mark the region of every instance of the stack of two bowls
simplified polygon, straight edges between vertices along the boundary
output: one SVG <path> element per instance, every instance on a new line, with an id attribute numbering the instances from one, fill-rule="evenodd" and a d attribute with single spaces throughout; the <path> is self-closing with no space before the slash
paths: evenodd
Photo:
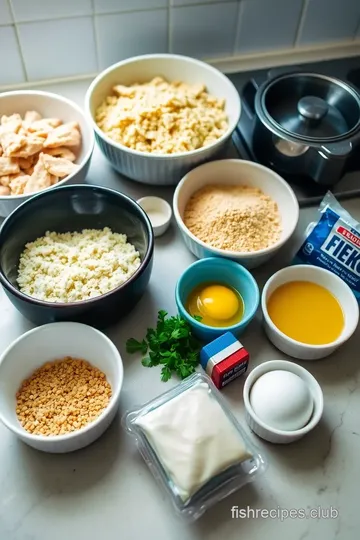
<path id="1" fill-rule="evenodd" d="M 15 435 L 34 448 L 48 452 L 69 452 L 86 446 L 102 435 L 110 424 L 118 410 L 123 377 L 123 366 L 121 357 L 115 345 L 103 334 L 93 327 L 107 327 L 129 312 L 139 300 L 147 287 L 152 269 L 154 242 L 152 227 L 146 214 L 136 202 L 121 193 L 100 187 L 74 185 L 51 189 L 34 196 L 14 210 L 4 222 L 0 232 L 0 280 L 9 299 L 25 317 L 36 324 L 43 325 L 24 334 L 5 350 L 0 359 L 0 419 Z M 108 226 L 115 233 L 125 234 L 139 254 L 140 265 L 128 280 L 104 294 L 75 302 L 52 302 L 34 297 L 20 290 L 18 279 L 19 260 L 26 244 L 44 235 L 45 230 L 65 233 L 87 229 L 102 229 Z M 110 389 L 110 398 L 99 416 L 92 414 L 90 423 L 86 423 L 90 406 L 87 393 L 93 389 L 89 373 L 102 383 L 95 393 L 101 401 L 104 392 L 103 383 Z M 45 365 L 51 362 L 58 391 L 57 405 L 51 404 L 51 396 L 40 394 L 47 389 L 51 372 L 47 376 Z M 68 390 L 56 374 L 65 374 L 82 360 L 91 365 L 81 364 L 84 375 L 74 377 L 75 386 L 70 382 Z M 26 402 L 29 396 L 26 387 L 34 384 L 36 407 Z M 19 388 L 24 385 L 24 398 L 18 398 Z M 55 436 L 49 436 L 49 428 L 55 429 Z M 88 388 L 84 395 L 84 386 Z M 76 391 L 80 395 L 72 395 Z"/>
<path id="2" fill-rule="evenodd" d="M 176 301 L 179 312 L 192 325 L 195 335 L 206 341 L 210 341 L 228 330 L 239 337 L 254 317 L 260 302 L 260 295 L 258 285 L 249 270 L 265 263 L 279 251 L 292 235 L 298 222 L 299 209 L 297 200 L 292 190 L 284 180 L 274 172 L 258 164 L 240 160 L 222 160 L 202 165 L 187 174 L 181 181 L 175 191 L 173 205 L 175 218 L 186 246 L 199 260 L 184 271 L 176 286 Z M 225 189 L 229 186 L 242 187 L 258 190 L 276 204 L 281 221 L 281 232 L 278 239 L 269 246 L 258 250 L 242 252 L 216 248 L 200 239 L 190 231 L 185 222 L 186 207 L 193 196 L 212 185 Z M 243 304 L 242 318 L 233 324 L 226 325 L 223 319 L 218 328 L 209 326 L 200 320 L 196 320 L 189 314 L 188 301 L 191 291 L 205 283 L 216 283 L 228 287 L 238 293 Z M 220 304 L 227 300 L 219 298 Z"/>
<path id="3" fill-rule="evenodd" d="M 331 272 L 315 266 L 297 265 L 278 270 L 266 283 L 262 293 L 261 301 L 263 316 L 263 323 L 266 334 L 275 347 L 289 356 L 301 360 L 312 361 L 327 357 L 347 341 L 357 328 L 359 317 L 358 303 L 352 291 L 344 281 Z M 293 442 L 310 432 L 320 421 L 323 411 L 324 403 L 322 389 L 310 372 L 294 362 L 275 360 L 258 365 L 250 374 L 245 383 L 243 393 L 247 421 L 252 430 L 263 439 L 275 443 L 285 444 Z"/>

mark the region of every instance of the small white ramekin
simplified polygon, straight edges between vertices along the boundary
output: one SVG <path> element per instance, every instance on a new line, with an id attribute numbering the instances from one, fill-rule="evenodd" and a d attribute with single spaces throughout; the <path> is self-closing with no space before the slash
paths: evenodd
<path id="1" fill-rule="evenodd" d="M 289 444 L 301 438 L 312 430 L 319 422 L 323 413 L 323 393 L 319 384 L 313 376 L 305 369 L 295 363 L 281 360 L 273 360 L 261 364 L 252 370 L 247 377 L 244 385 L 243 396 L 246 413 L 246 421 L 253 432 L 263 439 L 269 442 L 279 444 Z M 251 389 L 256 380 L 266 373 L 277 370 L 282 370 L 294 373 L 303 379 L 310 391 L 314 402 L 314 408 L 312 416 L 309 421 L 303 428 L 292 431 L 287 431 L 275 429 L 266 424 L 260 420 L 253 410 L 250 401 L 250 395 Z"/>
<path id="2" fill-rule="evenodd" d="M 100 73 L 91 84 L 87 92 L 85 100 L 85 110 L 94 128 L 97 144 L 114 169 L 132 179 L 139 182 L 155 185 L 174 185 L 178 183 L 184 174 L 194 167 L 219 155 L 224 149 L 230 140 L 240 118 L 241 106 L 240 96 L 234 85 L 225 75 L 215 68 L 199 60 L 184 56 L 172 54 L 149 54 L 130 58 L 115 64 Z M 228 130 L 217 140 L 205 147 L 191 151 L 174 154 L 152 154 L 131 149 L 111 139 L 98 127 L 95 121 L 96 110 L 107 96 L 111 95 L 113 87 L 118 84 L 127 85 L 135 83 L 147 82 L 160 75 L 170 81 L 178 80 L 190 84 L 204 84 L 210 94 L 225 100 L 225 110 L 229 121 Z"/>
<path id="3" fill-rule="evenodd" d="M 172 210 L 170 204 L 166 200 L 159 197 L 151 196 L 147 196 L 137 200 L 137 202 L 143 209 L 147 214 L 150 220 L 153 230 L 155 238 L 164 234 L 168 228 L 170 224 L 172 215 Z M 159 217 L 161 216 L 161 221 L 155 223 L 152 218 L 152 212 L 156 212 Z"/>
<path id="4" fill-rule="evenodd" d="M 115 345 L 101 332 L 87 325 L 71 322 L 59 322 L 41 326 L 27 332 L 14 341 L 3 353 L 0 358 L 0 421 L 20 439 L 27 444 L 41 451 L 53 453 L 64 453 L 80 449 L 90 444 L 102 435 L 114 418 L 118 410 L 120 395 L 123 379 L 123 366 L 121 357 Z M 20 423 L 16 415 L 16 393 L 24 379 L 28 377 L 38 368 L 47 362 L 63 358 L 67 356 L 83 359 L 100 369 L 106 376 L 112 388 L 112 396 L 107 407 L 96 420 L 76 431 L 67 434 L 55 436 L 34 435 L 25 430 Z"/>
<path id="5" fill-rule="evenodd" d="M 266 283 L 262 293 L 261 304 L 263 315 L 263 321 L 265 332 L 272 343 L 280 350 L 286 354 L 295 358 L 303 360 L 316 360 L 327 356 L 334 352 L 337 348 L 348 340 L 354 332 L 358 324 L 359 318 L 359 309 L 357 301 L 349 286 L 340 278 L 331 272 L 322 268 L 309 265 L 294 265 L 282 269 L 275 273 Z M 339 338 L 329 344 L 319 345 L 312 345 L 299 342 L 289 337 L 279 330 L 272 321 L 267 310 L 267 303 L 270 296 L 279 286 L 292 281 L 308 281 L 316 283 L 326 288 L 333 294 L 340 304 L 342 308 L 344 317 L 344 327 Z"/>

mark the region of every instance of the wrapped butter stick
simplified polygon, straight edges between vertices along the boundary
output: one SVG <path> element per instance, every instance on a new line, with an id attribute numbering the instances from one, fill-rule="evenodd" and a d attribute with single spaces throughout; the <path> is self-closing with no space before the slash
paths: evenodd
<path id="1" fill-rule="evenodd" d="M 306 232 L 306 238 L 294 259 L 293 264 L 309 264 L 325 268 L 342 278 L 352 290 L 360 304 L 360 223 L 355 219 L 341 206 L 332 193 L 328 192 L 325 196 L 319 208 L 320 215 L 318 221 L 309 225 Z"/>

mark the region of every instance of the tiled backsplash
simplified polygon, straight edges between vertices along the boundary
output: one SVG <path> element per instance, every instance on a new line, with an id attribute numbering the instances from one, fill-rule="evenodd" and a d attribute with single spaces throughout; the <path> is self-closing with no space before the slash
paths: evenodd
<path id="1" fill-rule="evenodd" d="M 321 44 L 347 42 L 360 39 L 360 0 L 109 0 L 0 0 L 0 52 L 3 60 L 0 72 L 0 85 L 10 85 L 24 82 L 91 74 L 115 62 L 133 55 L 155 52 L 173 52 L 207 59 L 236 57 L 257 53 L 313 46 Z"/>

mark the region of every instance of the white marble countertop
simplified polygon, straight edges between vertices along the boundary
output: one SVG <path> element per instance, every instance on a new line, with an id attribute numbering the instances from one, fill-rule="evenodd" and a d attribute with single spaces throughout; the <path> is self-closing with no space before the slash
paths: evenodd
<path id="1" fill-rule="evenodd" d="M 125 410 L 155 397 L 177 382 L 161 383 L 158 368 L 143 368 L 138 358 L 125 354 L 125 341 L 130 336 L 141 337 L 148 326 L 153 326 L 159 308 L 175 313 L 174 289 L 176 281 L 182 272 L 194 259 L 183 244 L 174 222 L 169 231 L 156 241 L 154 267 L 149 287 L 143 298 L 129 316 L 107 332 L 123 356 L 125 375 L 119 414 L 107 432 L 92 446 L 72 454 L 54 455 L 41 453 L 26 446 L 0 424 L 0 540 L 110 540 L 114 539 L 137 540 L 147 538 L 161 540 L 216 540 L 220 538 L 256 540 L 283 538 L 287 540 L 354 540 L 358 538 L 360 523 L 358 492 L 360 444 L 360 405 L 358 352 L 360 348 L 360 327 L 348 343 L 329 359 L 303 364 L 318 380 L 324 390 L 325 408 L 323 419 L 316 430 L 300 441 L 288 446 L 275 446 L 264 442 L 251 435 L 268 459 L 269 467 L 264 476 L 221 502 L 194 524 L 185 524 L 174 515 L 172 508 L 137 452 L 132 440 L 122 429 L 120 419 Z M 95 149 L 88 182 L 116 188 L 135 198 L 150 194 L 160 195 L 171 201 L 172 189 L 156 189 L 125 180 L 111 169 L 99 151 Z M 325 516 L 331 506 L 339 511 L 338 519 L 291 519 L 265 518 L 231 519 L 231 508 L 235 505 L 240 508 L 263 509 L 308 509 L 322 507 Z M 270 344 L 264 336 L 259 314 L 244 334 L 242 341 L 251 354 L 250 368 L 267 360 L 287 358 Z M 18 336 L 32 327 L 15 309 L 0 289 L 0 352 Z M 276 270 L 290 261 L 307 223 L 316 216 L 316 209 L 301 210 L 299 226 L 292 241 L 277 258 L 254 273 L 260 285 Z M 242 398 L 243 380 L 238 379 L 223 391 L 238 419 L 245 424 Z M 82 104 L 88 82 L 83 82 L 48 87 Z M 360 200 L 345 202 L 346 209 L 360 220 Z"/>

